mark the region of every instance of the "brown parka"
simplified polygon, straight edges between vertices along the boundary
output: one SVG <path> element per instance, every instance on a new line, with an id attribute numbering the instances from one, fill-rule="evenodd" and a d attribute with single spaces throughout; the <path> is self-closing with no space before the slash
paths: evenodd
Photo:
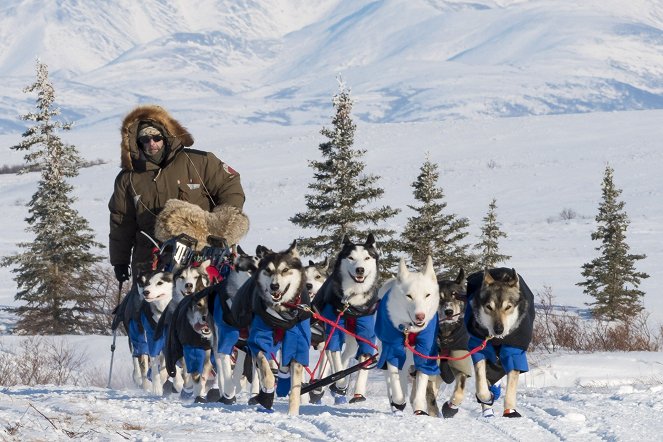
<path id="1" fill-rule="evenodd" d="M 121 129 L 121 171 L 115 180 L 114 191 L 109 203 L 110 217 L 109 252 L 112 266 L 132 264 L 134 276 L 138 267 L 150 261 L 154 244 L 141 231 L 154 238 L 155 220 L 169 199 L 176 199 L 194 204 L 209 212 L 229 205 L 241 210 L 246 199 L 238 173 L 220 160 L 212 153 L 188 149 L 194 142 L 192 135 L 163 108 L 153 105 L 138 106 L 124 118 Z M 148 161 L 136 142 L 139 125 L 146 122 L 160 130 L 165 137 L 164 144 L 165 154 L 162 162 L 158 165 Z"/>

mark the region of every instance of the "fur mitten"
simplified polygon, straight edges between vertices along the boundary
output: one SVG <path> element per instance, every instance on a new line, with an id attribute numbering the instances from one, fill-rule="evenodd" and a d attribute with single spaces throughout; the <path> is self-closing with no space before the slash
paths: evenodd
<path id="1" fill-rule="evenodd" d="M 249 223 L 248 217 L 238 208 L 227 205 L 217 206 L 211 214 L 196 205 L 176 199 L 169 199 L 163 209 L 157 217 L 155 228 L 155 237 L 160 241 L 164 241 L 183 233 L 192 237 L 198 241 L 195 249 L 200 250 L 207 244 L 208 235 L 212 235 L 224 238 L 230 245 L 235 244 L 248 233 Z"/>

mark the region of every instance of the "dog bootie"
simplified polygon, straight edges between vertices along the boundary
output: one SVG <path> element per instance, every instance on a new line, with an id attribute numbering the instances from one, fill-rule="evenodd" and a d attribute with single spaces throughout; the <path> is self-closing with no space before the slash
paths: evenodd
<path id="1" fill-rule="evenodd" d="M 522 417 L 521 414 L 514 409 L 505 409 L 503 413 L 503 417 L 513 418 Z"/>
<path id="2" fill-rule="evenodd" d="M 258 395 L 256 395 L 252 397 L 248 400 L 248 405 L 257 405 L 258 403 Z"/>
<path id="3" fill-rule="evenodd" d="M 322 404 L 321 400 L 324 394 L 324 390 L 321 388 L 317 389 L 316 389 L 309 392 L 309 403 L 312 404 Z"/>
<path id="4" fill-rule="evenodd" d="M 291 377 L 290 372 L 285 373 L 278 370 L 277 376 L 278 375 L 277 381 L 276 392 L 277 397 L 285 397 L 289 394 L 291 387 Z"/>
<path id="5" fill-rule="evenodd" d="M 172 394 L 176 392 L 175 389 L 173 382 L 169 379 L 163 384 L 163 389 L 162 387 L 163 392 L 162 396 L 164 397 L 168 397 Z"/>
<path id="6" fill-rule="evenodd" d="M 494 418 L 494 410 L 491 408 L 487 408 L 482 411 L 482 417 L 487 418 Z"/>
<path id="7" fill-rule="evenodd" d="M 458 412 L 458 407 L 451 402 L 452 401 L 448 401 L 443 404 L 442 411 L 442 416 L 445 418 L 453 418 Z"/>
<path id="8" fill-rule="evenodd" d="M 406 403 L 401 404 L 397 404 L 393 402 L 390 403 L 390 404 L 392 412 L 397 413 L 402 413 L 406 406 Z"/>
<path id="9" fill-rule="evenodd" d="M 274 391 L 268 392 L 266 392 L 261 389 L 259 393 L 256 398 L 259 405 L 263 407 L 263 408 L 267 410 L 271 410 L 273 405 L 274 397 Z"/>
<path id="10" fill-rule="evenodd" d="M 208 401 L 205 397 L 199 396 L 198 396 L 194 399 L 194 403 L 200 403 L 205 404 L 203 403 L 208 403 Z"/>
<path id="11" fill-rule="evenodd" d="M 206 398 L 208 402 L 217 402 L 219 401 L 221 396 L 220 391 L 218 388 L 214 388 L 209 390 L 206 396 Z"/>
<path id="12" fill-rule="evenodd" d="M 346 397 L 347 391 L 347 387 L 342 389 L 338 387 L 337 387 L 335 383 L 332 383 L 329 388 L 331 393 L 334 398 L 335 403 L 336 405 L 340 404 L 344 404 L 348 402 Z"/>
<path id="13" fill-rule="evenodd" d="M 366 401 L 366 399 L 363 395 L 359 394 L 354 394 L 352 398 L 349 401 L 349 403 L 356 403 Z"/>
<path id="14" fill-rule="evenodd" d="M 229 398 L 225 396 L 225 394 L 219 398 L 218 402 L 222 403 L 226 405 L 232 405 L 236 403 L 236 396 L 231 397 Z"/>
<path id="15" fill-rule="evenodd" d="M 428 416 L 430 415 L 426 412 L 422 410 L 416 410 L 414 413 L 414 415 L 421 416 Z"/>
<path id="16" fill-rule="evenodd" d="M 190 399 L 193 397 L 193 389 L 187 390 L 184 387 L 180 393 L 180 398 L 185 400 Z"/>

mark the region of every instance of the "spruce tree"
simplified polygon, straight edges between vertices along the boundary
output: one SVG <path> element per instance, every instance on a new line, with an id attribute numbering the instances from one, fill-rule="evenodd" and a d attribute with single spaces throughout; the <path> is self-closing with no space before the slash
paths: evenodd
<path id="1" fill-rule="evenodd" d="M 602 186 L 602 198 L 596 218 L 597 228 L 591 235 L 591 239 L 600 241 L 600 245 L 594 249 L 600 252 L 600 256 L 590 262 L 583 265 L 582 276 L 586 279 L 576 285 L 584 287 L 583 292 L 594 298 L 594 302 L 586 304 L 591 307 L 593 315 L 597 318 L 611 320 L 627 320 L 644 309 L 640 300 L 644 297 L 644 292 L 638 289 L 641 279 L 648 278 L 647 273 L 635 271 L 635 262 L 645 258 L 645 255 L 629 254 L 629 246 L 626 241 L 626 231 L 630 221 L 624 210 L 624 202 L 618 199 L 622 191 L 616 188 L 613 181 L 614 170 L 608 165 L 605 170 Z"/>
<path id="2" fill-rule="evenodd" d="M 331 99 L 335 111 L 331 128 L 324 127 L 320 132 L 328 140 L 318 145 L 323 160 L 309 160 L 309 165 L 314 171 L 314 181 L 307 186 L 312 191 L 305 196 L 307 210 L 294 215 L 290 220 L 295 225 L 316 230 L 321 233 L 315 236 L 299 238 L 298 247 L 303 254 L 319 257 L 329 256 L 334 257 L 340 249 L 345 235 L 357 243 L 363 243 L 369 232 L 373 233 L 381 253 L 380 259 L 382 276 L 386 276 L 397 263 L 395 256 L 399 244 L 393 239 L 394 231 L 384 227 L 385 222 L 396 215 L 400 210 L 386 206 L 370 209 L 366 205 L 381 198 L 385 191 L 377 186 L 378 176 L 364 173 L 365 165 L 361 160 L 367 150 L 354 148 L 354 137 L 356 126 L 351 117 L 353 101 L 349 91 L 343 82 L 339 80 L 339 92 Z"/>
<path id="3" fill-rule="evenodd" d="M 75 200 L 71 195 L 73 188 L 65 179 L 77 176 L 82 162 L 74 145 L 63 143 L 57 132 L 70 130 L 72 125 L 55 118 L 61 111 L 54 105 L 55 91 L 49 79 L 47 66 L 37 60 L 37 75 L 35 83 L 25 88 L 24 93 L 37 93 L 36 111 L 22 115 L 21 119 L 35 123 L 22 134 L 23 140 L 11 148 L 18 151 L 25 151 L 26 166 L 18 173 L 24 173 L 31 170 L 39 170 L 41 174 L 36 191 L 28 204 L 27 231 L 35 235 L 33 241 L 18 243 L 21 252 L 2 258 L 1 266 L 11 266 L 18 289 L 14 299 L 25 303 L 15 309 L 19 317 L 15 332 L 34 334 L 59 334 L 82 333 L 95 330 L 93 315 L 99 313 L 90 290 L 95 280 L 91 267 L 103 258 L 90 252 L 93 247 L 103 248 L 102 244 L 96 242 L 86 219 L 82 218 L 72 206 Z"/>
<path id="4" fill-rule="evenodd" d="M 422 204 L 407 206 L 417 213 L 414 217 L 409 217 L 401 237 L 402 249 L 409 255 L 412 265 L 418 268 L 422 268 L 428 255 L 432 256 L 435 269 L 439 275 L 445 278 L 455 278 L 461 268 L 468 272 L 476 270 L 475 258 L 469 250 L 469 244 L 463 243 L 468 234 L 469 220 L 456 215 L 444 213 L 447 206 L 442 188 L 437 186 L 439 175 L 437 164 L 432 163 L 427 155 L 416 180 L 412 184 L 415 200 Z"/>
<path id="5" fill-rule="evenodd" d="M 481 269 L 496 267 L 500 263 L 509 260 L 511 256 L 499 253 L 499 239 L 508 237 L 506 233 L 500 230 L 500 224 L 497 220 L 496 213 L 496 200 L 494 197 L 489 205 L 488 213 L 483 219 L 483 224 L 481 230 L 480 241 L 475 247 L 478 251 L 478 257 L 479 265 Z"/>

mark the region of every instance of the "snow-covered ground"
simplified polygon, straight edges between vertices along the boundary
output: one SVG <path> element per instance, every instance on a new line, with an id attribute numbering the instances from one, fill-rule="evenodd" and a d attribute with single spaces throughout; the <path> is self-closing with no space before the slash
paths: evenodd
<path id="1" fill-rule="evenodd" d="M 287 416 L 287 398 L 276 398 L 274 414 L 266 414 L 247 404 L 248 394 L 242 392 L 236 405 L 197 404 L 177 398 L 161 399 L 127 385 L 129 378 L 129 353 L 122 337 L 116 350 L 112 389 L 88 387 L 50 386 L 0 388 L 0 439 L 21 441 L 34 440 L 120 440 L 273 441 L 291 440 L 314 441 L 362 441 L 415 440 L 438 441 L 454 440 L 537 441 L 635 441 L 658 440 L 663 427 L 659 419 L 663 408 L 663 353 L 599 353 L 582 355 L 574 354 L 535 354 L 530 357 L 530 372 L 521 376 L 518 399 L 518 409 L 524 417 L 519 419 L 482 418 L 479 405 L 473 399 L 474 382 L 468 382 L 468 394 L 455 418 L 446 419 L 412 415 L 409 405 L 401 416 L 390 412 L 383 375 L 378 369 L 369 373 L 368 401 L 357 404 L 334 405 L 328 392 L 320 405 L 302 404 L 299 417 Z M 110 337 L 65 337 L 67 344 L 86 351 L 93 366 L 103 374 L 101 381 L 105 385 L 110 354 Z M 15 343 L 18 338 L 2 337 L 0 343 L 6 347 Z M 440 401 L 449 397 L 451 386 L 440 394 Z M 311 352 L 312 362 L 317 361 L 317 353 Z M 502 413 L 501 399 L 495 412 Z"/>

